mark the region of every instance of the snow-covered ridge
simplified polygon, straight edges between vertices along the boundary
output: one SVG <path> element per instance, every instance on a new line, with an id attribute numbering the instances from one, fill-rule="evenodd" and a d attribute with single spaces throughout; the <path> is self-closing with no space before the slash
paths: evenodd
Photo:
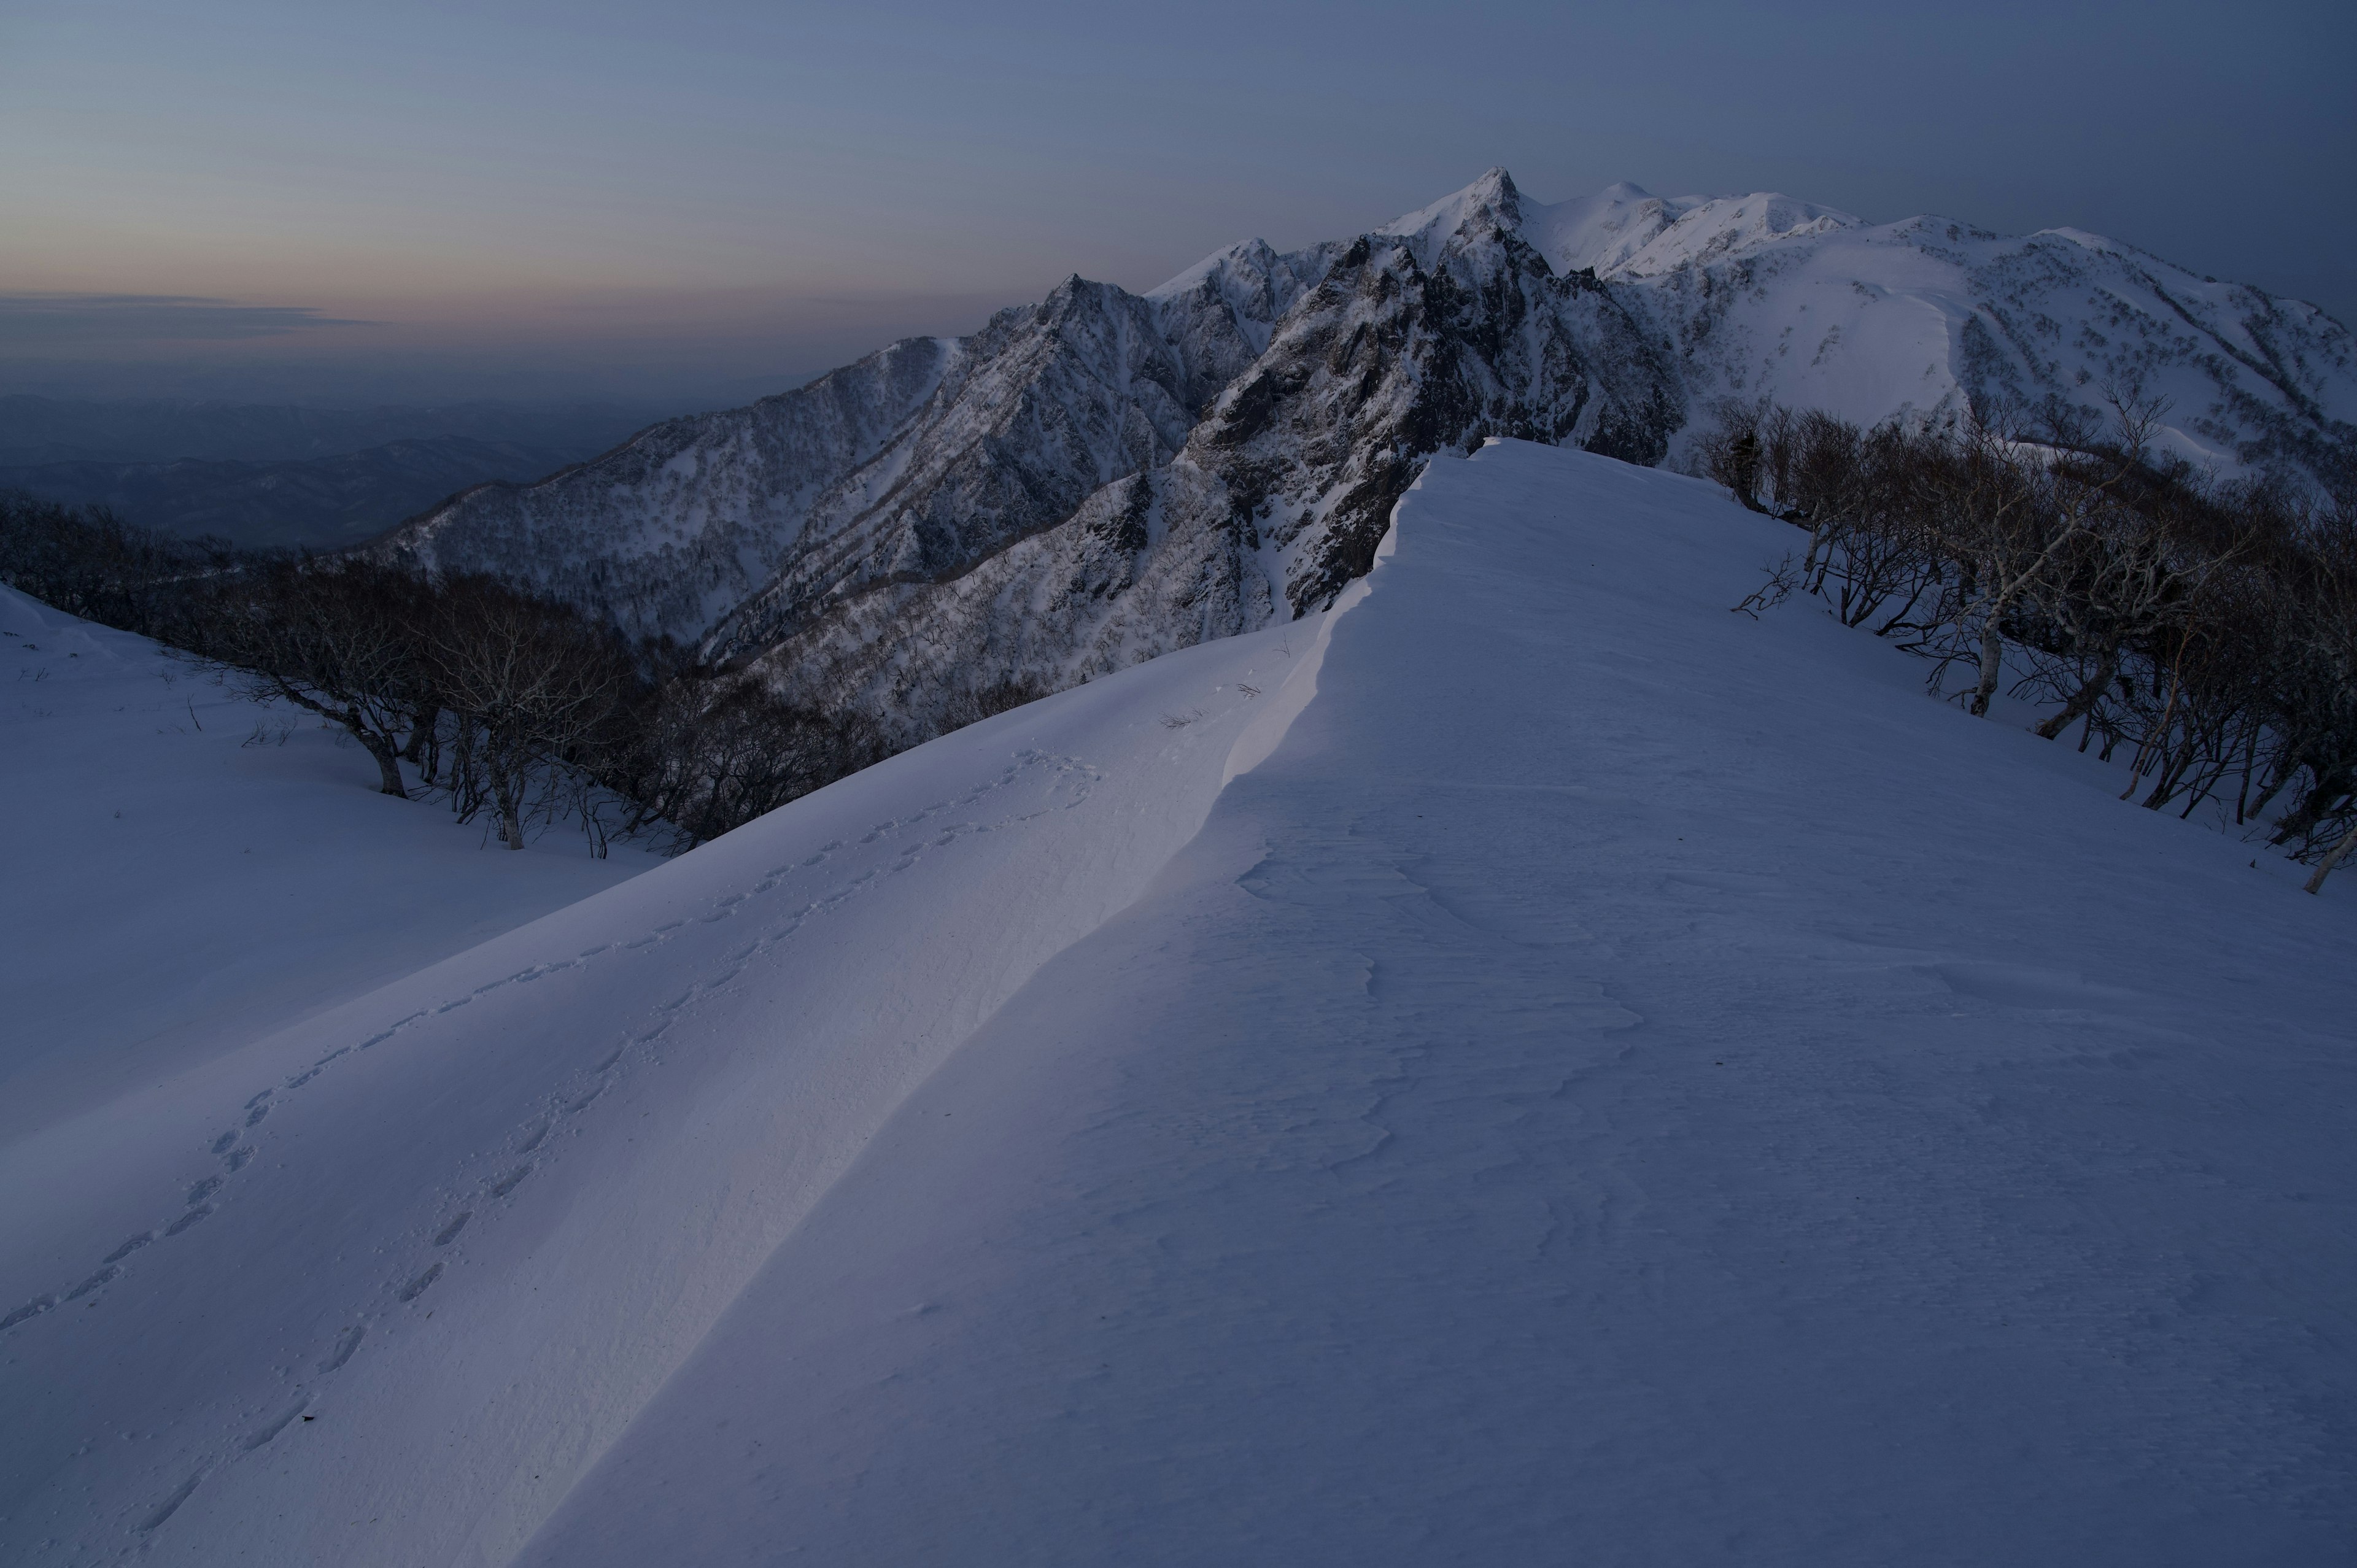
<path id="1" fill-rule="evenodd" d="M 27 1562 L 62 1541 L 71 1561 L 126 1540 L 174 1561 L 507 1562 L 899 1103 L 1042 962 L 1132 902 L 1194 830 L 1230 778 L 1237 736 L 1308 670 L 1313 627 L 1223 641 L 988 722 L 845 780 L 657 869 L 281 1032 L 142 1074 L 136 1088 L 10 1146 L 21 1203 L 0 1220 L 0 1399 L 14 1414 L 0 1440 L 0 1557 Z M 216 1328 L 199 1356 L 175 1326 L 197 1301 Z"/>
<path id="2" fill-rule="evenodd" d="M 1226 247 L 1144 295 L 1076 277 L 965 339 L 906 342 L 753 408 L 658 425 L 619 452 L 534 487 L 487 487 L 396 532 L 381 548 L 424 562 L 512 576 L 641 631 L 699 640 L 711 657 L 757 661 L 794 698 L 863 708 L 910 741 L 940 731 L 1017 692 L 1057 690 L 1157 653 L 1323 605 L 1366 566 L 1390 506 L 1432 454 L 1505 435 L 1678 467 L 1719 401 L 1770 399 L 1869 423 L 2103 410 L 2108 387 L 2168 399 L 2163 447 L 2220 469 L 2333 473 L 2357 444 L 2357 355 L 2347 329 L 2311 306 L 2189 274 L 2128 247 L 2065 230 L 2010 238 L 1932 216 L 1878 224 L 1777 193 L 1660 198 L 1627 183 L 1560 204 L 1537 203 L 1495 168 L 1457 193 L 1365 234 L 1284 253 L 1257 240 Z"/>
<path id="3" fill-rule="evenodd" d="M 2323 1561 L 2357 1526 L 2357 1477 L 2338 1431 L 2357 1372 L 2339 1307 L 2357 1286 L 2341 1232 L 2357 1182 L 2346 1126 L 2348 884 L 2304 898 L 2295 871 L 2201 828 L 2120 805 L 2113 769 L 1923 698 L 1915 664 L 1820 615 L 1730 616 L 1791 534 L 1696 479 L 1523 442 L 1426 466 L 1345 611 L 1182 650 L 920 746 L 640 876 L 84 1117 L 49 1144 L 39 1200 L 0 1215 L 0 1557 L 14 1562 L 470 1563 L 603 1568 L 791 1560 L 936 1564 L 1428 1563 L 1437 1541 L 1469 1560 L 1771 1563 Z"/>
<path id="4" fill-rule="evenodd" d="M 1559 274 L 1589 269 L 1601 274 L 1614 272 L 1678 220 L 1705 202 L 1703 197 L 1659 198 L 1629 182 L 1617 182 L 1596 195 L 1553 204 L 1526 203 L 1521 232 Z"/>

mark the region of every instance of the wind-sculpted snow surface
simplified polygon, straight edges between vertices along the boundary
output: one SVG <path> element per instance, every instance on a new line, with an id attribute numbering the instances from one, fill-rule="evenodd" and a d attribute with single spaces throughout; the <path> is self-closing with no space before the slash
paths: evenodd
<path id="1" fill-rule="evenodd" d="M 1222 642 L 981 725 L 817 793 L 673 863 L 274 1036 L 165 1071 L 14 1140 L 0 1272 L 0 1561 L 64 1563 L 504 1563 L 665 1379 L 908 1092 L 1048 958 L 1131 901 L 1204 817 L 1240 732 L 1308 669 L 1309 627 Z"/>
<path id="2" fill-rule="evenodd" d="M 1433 465 L 1400 510 L 1396 551 L 1330 629 L 1314 700 L 1137 905 L 1051 961 L 906 1101 L 519 1559 L 538 1568 L 798 1561 L 913 1564 L 1637 1563 L 1803 1565 L 2327 1562 L 2357 1530 L 2349 1213 L 2348 897 L 2302 897 L 2295 870 L 2111 799 L 2111 769 L 1926 699 L 1908 660 L 1824 618 L 1728 614 L 1785 538 L 1696 481 L 1513 443 Z"/>
<path id="3" fill-rule="evenodd" d="M 1433 464 L 1403 504 L 1383 564 L 1318 619 L 1186 650 L 983 723 L 821 791 L 663 867 L 75 1124 L 0 1247 L 0 1558 L 47 1563 L 1156 1564 L 1609 1562 L 1807 1565 L 2328 1561 L 2357 1528 L 2350 1342 L 2348 886 L 2304 897 L 2294 868 L 2115 800 L 2115 770 L 1925 698 L 1914 663 L 1824 617 L 1730 615 L 1788 533 L 1694 479 L 1511 441 Z"/>
<path id="4" fill-rule="evenodd" d="M 2357 463 L 2357 357 L 2346 330 L 2313 307 L 2190 274 L 2129 248 L 2066 230 L 2009 239 L 1932 217 L 1878 226 L 1778 194 L 1659 199 L 1628 184 L 1560 205 L 1533 202 L 1498 168 L 1462 190 L 1371 233 L 1282 254 L 1258 240 L 1224 249 L 1145 296 L 1075 278 L 964 340 L 913 340 L 754 408 L 660 425 L 613 454 L 533 487 L 485 487 L 400 530 L 381 548 L 429 564 L 514 576 L 643 631 L 698 639 L 713 658 L 754 659 L 792 701 L 863 710 L 903 743 L 924 739 L 1021 693 L 1060 689 L 1160 652 L 1322 607 L 1366 567 L 1391 506 L 1432 456 L 1501 435 L 1677 467 L 1718 401 L 1771 399 L 1860 421 L 2104 417 L 2107 391 L 2169 398 L 2163 447 L 2226 468 L 2270 467 L 2330 478 Z"/>

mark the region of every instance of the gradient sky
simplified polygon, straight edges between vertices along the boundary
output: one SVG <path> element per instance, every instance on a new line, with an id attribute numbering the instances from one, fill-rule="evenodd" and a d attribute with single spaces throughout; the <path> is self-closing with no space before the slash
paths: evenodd
<path id="1" fill-rule="evenodd" d="M 1776 189 L 1882 220 L 1928 210 L 2009 231 L 2072 224 L 2357 317 L 2357 5 L 2336 4 L 1627 5 L 1450 4 L 874 5 L 524 3 L 10 0 L 0 7 L 0 391 L 350 402 L 583 395 L 670 405 L 744 401 L 911 332 L 962 331 L 1073 272 L 1145 289 L 1225 242 L 1258 233 L 1282 247 L 1365 230 L 1505 165 L 1529 194 L 1555 200 L 1625 177 L 1663 194 Z"/>

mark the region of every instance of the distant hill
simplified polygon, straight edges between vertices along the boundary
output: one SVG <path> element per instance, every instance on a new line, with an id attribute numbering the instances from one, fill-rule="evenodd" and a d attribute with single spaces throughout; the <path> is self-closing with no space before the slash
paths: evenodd
<path id="1" fill-rule="evenodd" d="M 0 468 L 0 489 L 16 489 L 68 505 L 103 505 L 131 522 L 186 537 L 218 535 L 242 545 L 331 549 L 362 542 L 471 486 L 491 480 L 532 481 L 596 454 L 585 442 L 553 446 L 443 435 L 394 441 L 361 451 L 309 460 L 251 461 L 194 457 L 152 462 L 62 462 Z"/>
<path id="2" fill-rule="evenodd" d="M 663 414 L 678 411 L 592 403 L 526 403 L 489 402 L 347 409 L 166 401 L 86 402 L 14 394 L 0 398 L 0 467 L 16 468 L 60 463 L 136 464 L 193 459 L 252 462 L 307 460 L 351 454 L 397 442 L 456 435 L 481 442 L 566 452 L 574 461 L 603 450 Z"/>
<path id="3" fill-rule="evenodd" d="M 365 540 L 472 486 L 491 480 L 533 481 L 605 452 L 658 417 L 653 411 L 605 404 L 465 403 L 354 409 L 158 401 L 108 403 L 0 396 L 0 489 L 17 489 L 69 505 L 105 505 L 133 523 L 189 537 L 213 533 L 243 545 L 333 549 Z"/>

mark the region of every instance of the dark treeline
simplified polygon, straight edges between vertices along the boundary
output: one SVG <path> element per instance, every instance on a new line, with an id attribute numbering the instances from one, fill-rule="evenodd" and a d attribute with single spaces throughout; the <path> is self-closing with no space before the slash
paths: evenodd
<path id="1" fill-rule="evenodd" d="M 1824 414 L 1762 406 L 1729 406 L 1702 449 L 1707 471 L 1746 505 L 1807 529 L 1808 542 L 1742 609 L 1758 610 L 1796 590 L 1823 597 L 1838 618 L 1933 661 L 1930 682 L 1982 715 L 2000 691 L 2050 708 L 2036 733 L 2128 761 L 2127 799 L 2187 816 L 2205 803 L 2314 867 L 2312 892 L 2357 843 L 2357 490 L 2325 497 L 2304 483 L 2262 479 L 2222 482 L 2149 448 L 2159 407 L 2121 397 L 2109 430 L 2073 422 L 2025 434 L 1979 425 L 1931 429 L 1890 424 L 1867 430 Z"/>
<path id="2" fill-rule="evenodd" d="M 577 821 L 600 854 L 608 835 L 653 833 L 671 850 L 706 841 L 877 759 L 886 750 L 868 724 L 787 705 L 751 676 L 704 670 L 669 643 L 630 644 L 611 628 L 486 576 L 436 577 L 360 559 L 236 551 L 219 541 L 183 542 L 127 526 L 102 511 L 78 511 L 24 498 L 0 496 L 0 581 L 70 613 L 147 636 L 206 664 L 253 701 L 291 703 L 345 732 L 375 759 L 383 793 L 412 795 L 404 764 L 464 822 L 484 817 L 510 847 L 521 849 L 533 828 Z"/>

